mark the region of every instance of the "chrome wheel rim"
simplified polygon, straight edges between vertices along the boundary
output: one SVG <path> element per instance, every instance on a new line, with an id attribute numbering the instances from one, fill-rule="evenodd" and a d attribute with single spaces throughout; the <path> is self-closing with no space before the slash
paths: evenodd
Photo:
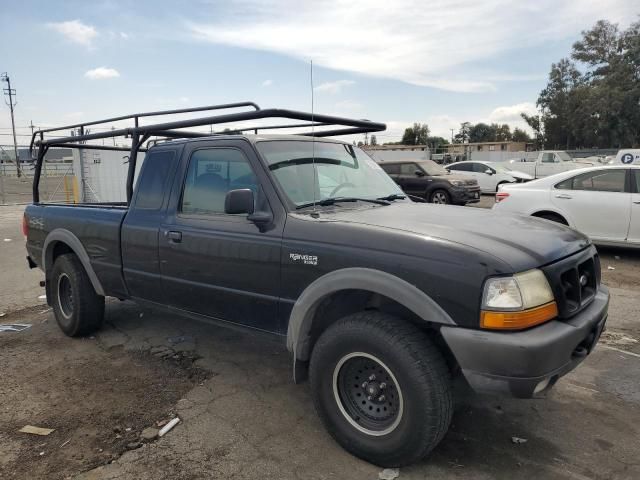
<path id="1" fill-rule="evenodd" d="M 333 375 L 333 388 L 334 398 L 343 417 L 355 428 L 366 435 L 375 436 L 387 435 L 395 430 L 402 420 L 404 405 L 402 392 L 396 378 L 386 364 L 376 357 L 363 352 L 356 352 L 343 356 L 336 365 Z"/>
<path id="2" fill-rule="evenodd" d="M 447 202 L 446 196 L 444 192 L 436 192 L 433 196 L 432 203 L 439 204 L 446 204 Z"/>

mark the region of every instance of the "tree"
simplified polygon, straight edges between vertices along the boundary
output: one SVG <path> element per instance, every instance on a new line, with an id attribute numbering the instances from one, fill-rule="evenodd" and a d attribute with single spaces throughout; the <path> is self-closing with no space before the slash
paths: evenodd
<path id="1" fill-rule="evenodd" d="M 521 113 L 521 116 L 529 126 L 534 132 L 534 143 L 536 149 L 544 149 L 545 145 L 544 127 L 541 116 L 537 115 L 529 115 L 525 113 Z"/>
<path id="2" fill-rule="evenodd" d="M 457 143 L 467 143 L 469 142 L 470 134 L 470 130 L 471 126 L 470 122 L 463 122 L 460 127 L 459 132 L 455 135 L 454 140 Z"/>
<path id="3" fill-rule="evenodd" d="M 414 123 L 412 127 L 409 127 L 405 129 L 401 142 L 401 144 L 408 145 L 425 145 L 430 131 L 427 124 Z"/>
<path id="4" fill-rule="evenodd" d="M 371 135 L 370 144 L 372 146 L 377 146 L 377 139 L 376 135 Z"/>
<path id="5" fill-rule="evenodd" d="M 588 147 L 611 148 L 631 147 L 640 144 L 640 51 L 640 21 L 633 24 L 625 31 L 621 31 L 617 25 L 601 19 L 589 30 L 582 32 L 582 38 L 573 44 L 571 59 L 565 58 L 552 65 L 547 86 L 540 94 L 537 103 L 541 111 L 541 118 L 523 116 L 536 133 L 536 141 L 551 147 L 573 148 Z"/>
<path id="6" fill-rule="evenodd" d="M 532 140 L 528 133 L 520 128 L 516 127 L 513 132 L 512 135 L 511 140 L 514 142 L 519 142 L 530 143 Z"/>
<path id="7" fill-rule="evenodd" d="M 493 141 L 495 133 L 490 125 L 481 122 L 474 125 L 469 124 L 469 143 L 485 142 L 489 141 Z"/>

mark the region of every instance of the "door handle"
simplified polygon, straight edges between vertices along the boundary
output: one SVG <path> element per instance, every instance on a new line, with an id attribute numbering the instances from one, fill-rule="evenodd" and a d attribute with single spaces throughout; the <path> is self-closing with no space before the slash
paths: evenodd
<path id="1" fill-rule="evenodd" d="M 167 238 L 168 238 L 170 243 L 180 243 L 182 239 L 182 233 L 178 231 L 167 231 L 166 234 Z"/>
<path id="2" fill-rule="evenodd" d="M 557 193 L 556 198 L 563 199 L 572 199 L 572 196 L 571 196 L 567 194 L 558 194 Z"/>

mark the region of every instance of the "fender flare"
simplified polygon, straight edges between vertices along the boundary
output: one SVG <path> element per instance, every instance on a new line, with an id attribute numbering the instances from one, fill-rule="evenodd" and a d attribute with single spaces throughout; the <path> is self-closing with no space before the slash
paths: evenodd
<path id="1" fill-rule="evenodd" d="M 57 241 L 66 244 L 77 256 L 84 268 L 91 282 L 94 289 L 98 295 L 105 296 L 104 290 L 90 262 L 90 259 L 84 247 L 78 237 L 68 230 L 60 228 L 51 231 L 47 236 L 44 243 L 42 254 L 42 264 L 46 272 L 50 271 L 53 265 L 53 246 Z"/>
<path id="2" fill-rule="evenodd" d="M 413 285 L 394 275 L 378 270 L 357 267 L 337 270 L 324 275 L 313 282 L 305 289 L 295 303 L 290 315 L 287 336 L 287 349 L 293 353 L 294 361 L 308 361 L 310 354 L 310 333 L 317 306 L 328 296 L 339 291 L 355 289 L 368 291 L 380 294 L 393 299 L 407 308 L 418 316 L 430 322 L 449 325 L 456 325 L 450 316 L 428 295 Z"/>

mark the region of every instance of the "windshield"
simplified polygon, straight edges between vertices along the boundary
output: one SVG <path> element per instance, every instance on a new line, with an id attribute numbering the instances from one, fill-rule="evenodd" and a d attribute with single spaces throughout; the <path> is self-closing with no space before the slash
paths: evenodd
<path id="1" fill-rule="evenodd" d="M 402 192 L 395 182 L 366 154 L 360 149 L 347 144 L 323 142 L 293 141 L 263 141 L 256 144 L 258 150 L 265 159 L 270 170 L 291 202 L 297 206 L 333 197 L 356 197 L 368 199 L 374 199 L 395 194 L 402 195 Z"/>
<path id="2" fill-rule="evenodd" d="M 572 161 L 572 157 L 565 152 L 563 151 L 560 151 L 555 153 L 562 161 Z"/>
<path id="3" fill-rule="evenodd" d="M 426 173 L 431 176 L 442 175 L 446 175 L 450 174 L 450 172 L 435 162 L 431 160 L 425 160 L 418 163 Z"/>

